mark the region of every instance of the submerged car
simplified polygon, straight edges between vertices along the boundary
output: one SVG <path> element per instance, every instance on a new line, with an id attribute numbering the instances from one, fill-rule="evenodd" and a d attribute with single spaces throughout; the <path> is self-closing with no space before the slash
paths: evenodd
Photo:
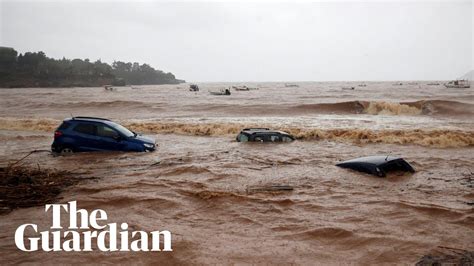
<path id="1" fill-rule="evenodd" d="M 407 162 L 403 158 L 392 156 L 371 156 L 367 157 L 363 157 L 345 161 L 335 165 L 344 168 L 349 168 L 354 170 L 371 174 L 381 177 L 386 177 L 387 172 L 394 171 L 402 171 L 414 173 L 415 171 L 413 167 Z"/>
<path id="2" fill-rule="evenodd" d="M 53 152 L 63 154 L 67 154 L 75 152 L 96 151 L 132 151 L 139 152 L 154 151 L 156 147 L 155 140 L 149 137 L 142 136 L 116 123 L 104 118 L 88 117 L 72 117 L 74 118 L 65 119 L 62 123 L 56 130 L 54 134 L 54 140 L 51 147 Z"/>
<path id="3" fill-rule="evenodd" d="M 239 142 L 290 142 L 296 139 L 293 136 L 287 133 L 282 131 L 272 130 L 268 128 L 245 128 L 237 135 L 236 140 Z"/>

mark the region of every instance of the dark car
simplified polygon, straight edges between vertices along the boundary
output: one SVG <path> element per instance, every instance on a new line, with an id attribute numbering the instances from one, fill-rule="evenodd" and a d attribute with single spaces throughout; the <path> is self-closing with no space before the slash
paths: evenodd
<path id="1" fill-rule="evenodd" d="M 336 164 L 337 166 L 371 174 L 381 177 L 386 177 L 387 172 L 396 171 L 410 172 L 413 173 L 415 172 L 414 168 L 407 162 L 403 158 L 392 156 L 368 156 L 354 159 L 346 161 Z"/>
<path id="2" fill-rule="evenodd" d="M 236 140 L 239 142 L 290 142 L 296 139 L 293 136 L 287 133 L 282 131 L 272 130 L 268 128 L 245 128 L 237 135 Z"/>
<path id="3" fill-rule="evenodd" d="M 54 134 L 54 140 L 51 147 L 53 152 L 64 154 L 76 152 L 91 151 L 134 151 L 139 152 L 154 151 L 156 147 L 155 140 L 149 137 L 142 136 L 135 133 L 122 126 L 107 119 L 91 117 L 75 117 L 64 120 L 62 124 L 57 128 Z"/>

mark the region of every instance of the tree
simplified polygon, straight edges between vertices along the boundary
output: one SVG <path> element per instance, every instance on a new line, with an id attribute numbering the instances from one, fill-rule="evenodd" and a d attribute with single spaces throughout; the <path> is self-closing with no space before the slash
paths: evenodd
<path id="1" fill-rule="evenodd" d="M 112 83 L 121 85 L 130 84 L 176 84 L 184 81 L 175 79 L 174 75 L 170 73 L 165 74 L 160 70 L 156 70 L 148 64 L 141 65 L 137 62 L 132 63 L 128 62 L 115 61 L 110 65 L 99 60 L 92 62 L 88 59 L 76 59 L 70 60 L 65 58 L 59 59 L 48 58 L 44 52 L 28 52 L 18 55 L 18 52 L 12 48 L 4 47 L 0 47 L 0 87 L 20 87 L 43 86 L 47 87 L 74 86 L 99 86 Z"/>
<path id="2" fill-rule="evenodd" d="M 11 73 L 12 71 L 16 65 L 17 55 L 17 51 L 12 48 L 4 47 L 0 47 L 0 73 L 6 73 L 4 74 Z"/>

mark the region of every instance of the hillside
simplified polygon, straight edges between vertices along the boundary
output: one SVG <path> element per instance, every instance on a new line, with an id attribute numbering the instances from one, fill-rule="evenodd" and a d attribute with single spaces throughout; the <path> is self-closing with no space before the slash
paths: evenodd
<path id="1" fill-rule="evenodd" d="M 473 81 L 474 79 L 474 70 L 472 70 L 468 72 L 462 76 L 457 79 L 464 79 Z"/>
<path id="2" fill-rule="evenodd" d="M 27 52 L 23 54 L 19 54 L 15 49 L 6 47 L 0 47 L 0 88 L 25 87 L 87 87 L 100 86 L 108 84 L 119 85 L 140 85 L 163 84 L 176 84 L 183 83 L 185 80 L 179 80 L 171 73 L 166 73 L 160 70 L 157 70 L 147 64 L 143 64 L 117 61 L 110 65 L 99 60 L 92 62 L 87 59 L 55 59 L 47 57 L 45 53 L 41 52 Z"/>

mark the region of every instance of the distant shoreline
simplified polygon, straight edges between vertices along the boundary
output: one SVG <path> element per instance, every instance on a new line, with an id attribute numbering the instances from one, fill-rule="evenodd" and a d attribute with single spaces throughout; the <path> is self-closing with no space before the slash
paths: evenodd
<path id="1" fill-rule="evenodd" d="M 177 85 L 182 84 L 187 82 L 182 82 L 180 83 L 159 84 L 139 84 L 119 85 L 113 85 L 107 84 L 101 85 L 81 86 L 32 86 L 12 87 L 4 87 L 0 86 L 0 90 L 19 89 L 68 89 L 87 88 L 104 88 L 104 86 L 108 85 L 115 88 L 119 88 L 123 87 L 124 88 L 138 86 L 150 86 L 171 85 Z"/>
<path id="2" fill-rule="evenodd" d="M 84 84 L 79 81 L 67 84 L 49 85 L 42 83 L 17 86 L 6 86 L 0 83 L 0 89 L 15 89 L 30 88 L 34 89 L 49 88 L 66 89 L 71 88 L 102 88 L 107 85 L 114 87 L 150 86 L 168 85 L 191 84 L 210 84 L 223 85 L 256 84 L 272 83 L 273 84 L 297 84 L 301 85 L 311 83 L 324 83 L 344 85 L 353 85 L 355 86 L 361 84 L 389 83 L 395 87 L 402 86 L 431 85 L 435 85 L 429 83 L 438 83 L 440 86 L 451 80 L 396 80 L 378 81 L 380 80 L 372 81 L 347 81 L 343 80 L 339 81 L 213 81 L 189 82 L 177 79 L 175 82 L 166 83 L 144 84 L 123 84 L 115 85 L 111 82 L 104 82 L 96 84 Z M 471 85 L 474 81 L 470 80 Z"/>
<path id="3" fill-rule="evenodd" d="M 98 87 L 106 85 L 118 86 L 133 85 L 178 84 L 186 82 L 184 80 L 178 79 L 171 73 L 162 71 L 154 68 L 147 64 L 140 64 L 137 62 L 129 62 L 115 61 L 110 65 L 99 60 L 93 62 L 88 59 L 56 59 L 48 57 L 42 52 L 27 52 L 23 54 L 19 54 L 14 48 L 6 47 L 0 47 L 0 88 L 33 88 L 37 87 L 48 88 L 83 87 Z"/>

